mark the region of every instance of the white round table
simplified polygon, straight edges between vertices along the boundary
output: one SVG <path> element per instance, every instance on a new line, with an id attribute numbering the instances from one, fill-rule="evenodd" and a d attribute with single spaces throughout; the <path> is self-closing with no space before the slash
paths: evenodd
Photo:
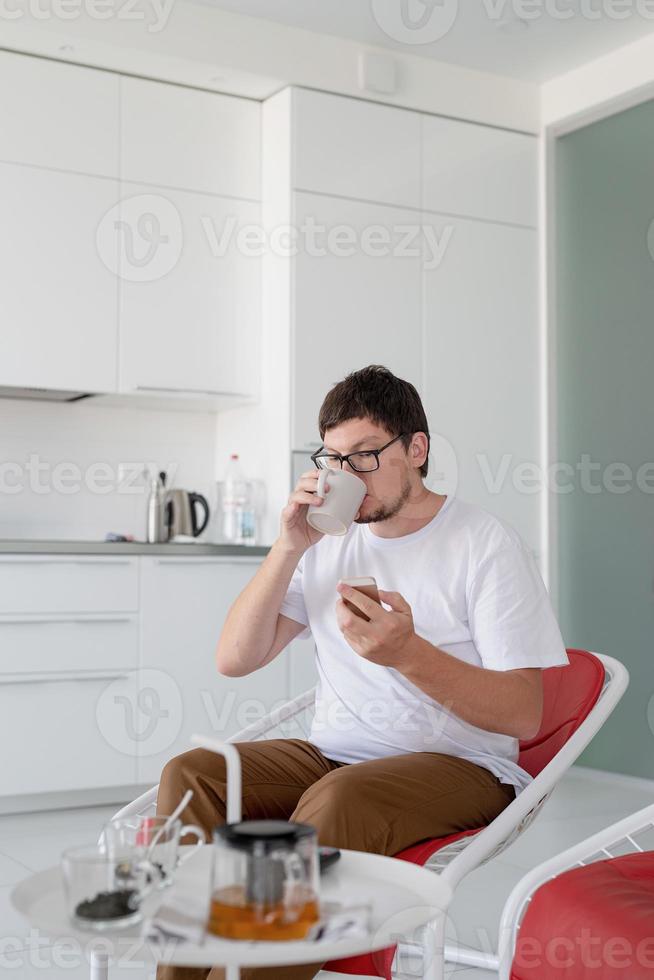
<path id="1" fill-rule="evenodd" d="M 71 923 L 66 912 L 62 876 L 58 866 L 30 876 L 15 887 L 11 896 L 13 906 L 31 923 L 54 942 L 76 940 L 83 948 L 97 940 L 103 951 L 91 956 L 91 980 L 107 980 L 109 960 L 130 943 L 148 963 L 162 962 L 198 967 L 225 966 L 227 980 L 238 980 L 241 967 L 282 965 L 326 961 L 382 949 L 402 941 L 410 941 L 414 930 L 427 926 L 428 945 L 423 976 L 427 980 L 441 980 L 443 973 L 442 947 L 445 915 L 449 902 L 449 887 L 434 873 L 404 860 L 343 849 L 341 859 L 321 876 L 321 901 L 349 904 L 370 903 L 370 928 L 366 935 L 354 935 L 337 939 L 265 942 L 227 940 L 207 934 L 200 941 L 174 940 L 160 947 L 144 938 L 144 922 L 127 929 L 99 933 L 80 930 Z M 175 902 L 188 900 L 189 907 L 206 897 L 207 909 L 210 891 L 211 844 L 197 851 L 178 871 L 175 882 L 162 894 L 174 893 Z"/>

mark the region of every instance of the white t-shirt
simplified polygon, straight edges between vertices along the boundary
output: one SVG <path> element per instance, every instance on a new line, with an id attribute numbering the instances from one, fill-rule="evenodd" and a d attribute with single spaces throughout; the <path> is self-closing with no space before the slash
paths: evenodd
<path id="1" fill-rule="evenodd" d="M 532 779 L 517 763 L 519 746 L 516 738 L 483 730 L 457 717 L 406 679 L 398 670 L 366 661 L 351 648 L 339 630 L 336 618 L 337 582 L 342 578 L 374 576 L 380 589 L 399 592 L 411 606 L 416 635 L 463 661 L 494 670 L 566 665 L 569 659 L 543 582 L 532 555 L 514 529 L 486 511 L 449 495 L 436 516 L 423 528 L 400 537 L 382 538 L 367 525 L 353 524 L 344 537 L 325 536 L 302 556 L 279 612 L 308 627 L 299 637 L 314 636 L 318 674 L 315 715 L 309 738 L 329 759 L 350 763 L 417 751 L 439 752 L 465 758 L 495 774 L 501 782 L 514 785 L 519 793 Z"/>

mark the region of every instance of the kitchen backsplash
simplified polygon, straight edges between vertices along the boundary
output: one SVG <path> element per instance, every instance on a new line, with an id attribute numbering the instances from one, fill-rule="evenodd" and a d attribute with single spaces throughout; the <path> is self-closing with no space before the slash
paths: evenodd
<path id="1" fill-rule="evenodd" d="M 139 472 L 144 464 L 170 471 L 171 484 L 204 493 L 213 507 L 215 500 L 215 474 L 220 475 L 220 459 L 216 470 L 216 416 L 210 413 L 107 406 L 94 399 L 69 404 L 0 400 L 0 538 L 63 539 L 103 539 L 107 530 L 131 535 L 144 540 L 148 482 Z M 200 540 L 212 540 L 216 525 L 213 521 Z"/>

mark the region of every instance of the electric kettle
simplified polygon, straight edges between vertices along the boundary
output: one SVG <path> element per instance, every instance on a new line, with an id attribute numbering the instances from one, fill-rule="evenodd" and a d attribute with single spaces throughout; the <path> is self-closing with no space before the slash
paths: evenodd
<path id="1" fill-rule="evenodd" d="M 209 519 L 209 506 L 205 497 L 201 494 L 180 489 L 173 489 L 166 492 L 165 503 L 165 522 L 167 529 L 167 540 L 172 540 L 179 536 L 190 537 L 198 537 L 207 526 Z M 204 511 L 200 524 L 198 520 L 197 505 Z"/>
<path id="2" fill-rule="evenodd" d="M 250 940 L 295 940 L 305 938 L 319 920 L 319 862 L 316 829 L 310 825 L 277 820 L 251 820 L 217 826 L 213 833 L 212 889 L 208 929 L 212 934 L 231 939 Z"/>

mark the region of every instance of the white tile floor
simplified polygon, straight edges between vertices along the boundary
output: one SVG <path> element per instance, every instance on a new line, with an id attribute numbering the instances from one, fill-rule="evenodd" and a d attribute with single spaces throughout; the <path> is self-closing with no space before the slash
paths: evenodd
<path id="1" fill-rule="evenodd" d="M 453 929 L 459 942 L 485 948 L 485 944 L 494 945 L 501 908 L 510 890 L 526 870 L 604 827 L 653 802 L 653 786 L 596 780 L 582 770 L 573 770 L 561 783 L 531 828 L 496 860 L 468 877 L 460 887 L 452 908 Z M 11 970 L 17 980 L 88 980 L 88 967 L 75 951 L 57 951 L 46 945 L 37 949 L 34 938 L 29 942 L 30 928 L 12 908 L 9 897 L 13 886 L 29 873 L 58 863 L 60 853 L 68 845 L 94 840 L 103 824 L 118 807 L 95 807 L 82 809 L 0 816 L 0 970 Z M 112 970 L 112 979 L 119 974 L 127 980 L 144 980 L 152 975 L 148 969 L 127 962 Z M 452 967 L 450 975 L 459 980 L 485 980 L 495 975 L 489 972 Z"/>

